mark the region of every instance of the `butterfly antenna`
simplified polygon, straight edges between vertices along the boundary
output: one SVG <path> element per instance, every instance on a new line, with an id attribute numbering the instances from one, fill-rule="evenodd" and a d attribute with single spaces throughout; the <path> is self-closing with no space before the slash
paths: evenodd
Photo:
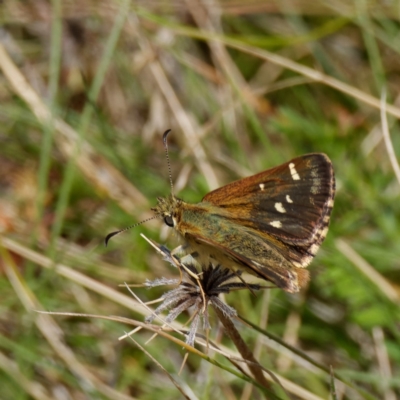
<path id="1" fill-rule="evenodd" d="M 110 239 L 115 236 L 130 229 L 149 221 L 154 219 L 159 218 L 156 216 L 152 216 L 154 217 L 149 218 L 137 223 L 127 227 L 120 230 L 109 233 L 105 238 L 105 246 L 107 246 Z"/>
<path id="2" fill-rule="evenodd" d="M 169 129 L 165 131 L 163 135 L 163 142 L 165 150 L 167 160 L 168 170 L 171 188 L 171 193 L 173 193 L 173 185 L 172 176 L 171 167 L 168 149 L 167 138 L 168 135 L 171 131 L 171 129 Z"/>

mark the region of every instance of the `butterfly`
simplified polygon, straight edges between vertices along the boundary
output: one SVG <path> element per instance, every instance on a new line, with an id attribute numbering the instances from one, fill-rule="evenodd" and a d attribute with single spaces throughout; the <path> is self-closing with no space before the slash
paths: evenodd
<path id="1" fill-rule="evenodd" d="M 183 240 L 184 244 L 172 252 L 190 254 L 200 260 L 214 260 L 223 266 L 240 272 L 244 271 L 267 281 L 288 292 L 297 292 L 309 281 L 309 273 L 304 268 L 309 265 L 327 234 L 335 193 L 335 178 L 332 164 L 327 155 L 320 153 L 312 153 L 297 157 L 283 164 L 226 185 L 209 193 L 197 204 L 190 204 L 172 194 L 165 198 L 158 198 L 158 205 L 152 209 L 157 217 L 162 218 L 166 225 L 174 229 Z M 169 130 L 164 133 L 165 145 Z"/>

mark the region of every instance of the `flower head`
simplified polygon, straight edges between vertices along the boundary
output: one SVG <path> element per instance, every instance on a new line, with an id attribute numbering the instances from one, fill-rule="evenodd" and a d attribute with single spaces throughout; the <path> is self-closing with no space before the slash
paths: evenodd
<path id="1" fill-rule="evenodd" d="M 170 324 L 184 311 L 191 309 L 193 312 L 189 331 L 187 335 L 186 343 L 193 346 L 201 317 L 203 320 L 203 329 L 206 330 L 210 329 L 208 309 L 209 305 L 222 311 L 225 316 L 233 320 L 237 315 L 236 310 L 223 302 L 219 297 L 220 294 L 243 289 L 258 290 L 264 287 L 260 285 L 244 282 L 239 271 L 235 272 L 218 264 L 213 264 L 210 260 L 207 265 L 200 264 L 191 256 L 184 257 L 181 259 L 173 255 L 167 248 L 152 241 L 149 241 L 163 256 L 167 261 L 180 269 L 182 276 L 180 280 L 176 279 L 167 279 L 163 278 L 152 281 L 147 281 L 146 286 L 150 288 L 162 285 L 177 285 L 177 287 L 163 294 L 161 298 L 163 301 L 156 309 L 153 314 L 146 318 L 146 322 L 150 323 L 161 313 L 166 310 L 170 310 L 165 321 Z"/>

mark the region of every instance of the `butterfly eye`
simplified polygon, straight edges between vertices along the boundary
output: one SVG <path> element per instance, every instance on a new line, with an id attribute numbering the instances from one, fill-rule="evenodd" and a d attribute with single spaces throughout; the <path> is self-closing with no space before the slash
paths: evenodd
<path id="1" fill-rule="evenodd" d="M 172 216 L 167 215 L 167 216 L 164 217 L 164 220 L 165 224 L 169 226 L 169 227 L 173 227 L 174 226 L 174 222 Z"/>

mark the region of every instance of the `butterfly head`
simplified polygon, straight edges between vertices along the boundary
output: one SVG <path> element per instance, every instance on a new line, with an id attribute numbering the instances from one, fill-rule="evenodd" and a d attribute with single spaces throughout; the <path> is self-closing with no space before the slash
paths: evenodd
<path id="1" fill-rule="evenodd" d="M 179 207 L 183 202 L 172 194 L 165 198 L 161 197 L 157 198 L 158 202 L 156 207 L 152 208 L 152 211 L 154 211 L 157 217 L 162 218 L 167 226 L 171 227 L 175 227 L 177 224 L 177 216 Z"/>

